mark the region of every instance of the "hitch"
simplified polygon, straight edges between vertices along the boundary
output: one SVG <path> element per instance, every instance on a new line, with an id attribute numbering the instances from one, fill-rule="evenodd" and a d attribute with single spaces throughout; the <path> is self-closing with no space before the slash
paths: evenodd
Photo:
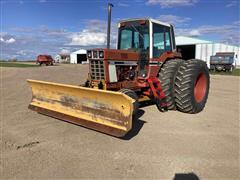
<path id="1" fill-rule="evenodd" d="M 158 78 L 156 77 L 152 77 L 148 78 L 148 83 L 149 83 L 152 94 L 154 96 L 154 100 L 157 107 L 159 111 L 163 112 L 167 111 L 168 107 L 166 101 L 166 96 L 163 90 L 160 82 Z"/>

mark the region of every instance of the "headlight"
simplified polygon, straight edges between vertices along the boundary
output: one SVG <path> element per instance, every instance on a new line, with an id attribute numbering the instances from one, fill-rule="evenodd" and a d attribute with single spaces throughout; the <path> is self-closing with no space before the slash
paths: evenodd
<path id="1" fill-rule="evenodd" d="M 97 53 L 97 51 L 93 51 L 93 58 L 98 58 Z"/>
<path id="2" fill-rule="evenodd" d="M 99 51 L 99 58 L 104 58 L 104 52 L 103 51 Z"/>
<path id="3" fill-rule="evenodd" d="M 90 58 L 92 57 L 92 55 L 91 51 L 87 51 L 87 57 Z"/>

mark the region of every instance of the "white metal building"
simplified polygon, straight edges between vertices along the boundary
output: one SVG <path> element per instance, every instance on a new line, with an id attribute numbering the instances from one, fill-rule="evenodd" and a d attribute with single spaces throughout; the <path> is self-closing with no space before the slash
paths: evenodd
<path id="1" fill-rule="evenodd" d="M 80 50 L 73 52 L 70 54 L 70 63 L 77 64 L 89 63 L 87 61 L 87 51 L 83 49 L 80 49 Z"/>
<path id="2" fill-rule="evenodd" d="M 180 36 L 176 37 L 176 42 L 177 50 L 181 52 L 183 57 L 183 59 L 189 59 L 193 58 L 197 59 L 201 59 L 207 62 L 207 63 L 209 67 L 210 56 L 214 55 L 218 52 L 235 52 L 235 56 L 236 64 L 239 65 L 240 65 L 240 47 L 221 43 L 217 43 L 210 41 L 203 40 L 195 38 L 187 37 L 183 36 Z"/>
<path id="3" fill-rule="evenodd" d="M 56 63 L 70 63 L 70 54 L 59 54 L 54 57 L 56 58 L 54 58 Z"/>

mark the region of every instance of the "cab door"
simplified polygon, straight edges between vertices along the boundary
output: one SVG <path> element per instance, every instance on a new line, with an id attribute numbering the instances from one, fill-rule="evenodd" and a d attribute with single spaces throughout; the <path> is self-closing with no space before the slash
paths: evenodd
<path id="1" fill-rule="evenodd" d="M 153 49 L 152 52 L 153 53 L 152 56 L 154 58 L 159 58 L 164 52 L 173 51 L 173 48 L 171 34 L 171 27 L 166 26 L 159 24 L 153 23 L 153 26 L 152 31 L 153 29 L 152 44 Z"/>

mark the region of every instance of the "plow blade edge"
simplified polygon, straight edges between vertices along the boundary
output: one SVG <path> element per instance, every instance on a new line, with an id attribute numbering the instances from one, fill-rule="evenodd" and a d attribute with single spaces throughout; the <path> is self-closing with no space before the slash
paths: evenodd
<path id="1" fill-rule="evenodd" d="M 108 134 L 118 137 L 124 136 L 132 127 L 132 120 L 133 104 L 134 100 L 122 93 L 118 92 L 107 91 L 62 84 L 41 81 L 31 80 L 27 80 L 31 87 L 32 91 L 32 100 L 29 106 L 29 108 L 40 113 L 53 117 L 76 124 Z"/>

